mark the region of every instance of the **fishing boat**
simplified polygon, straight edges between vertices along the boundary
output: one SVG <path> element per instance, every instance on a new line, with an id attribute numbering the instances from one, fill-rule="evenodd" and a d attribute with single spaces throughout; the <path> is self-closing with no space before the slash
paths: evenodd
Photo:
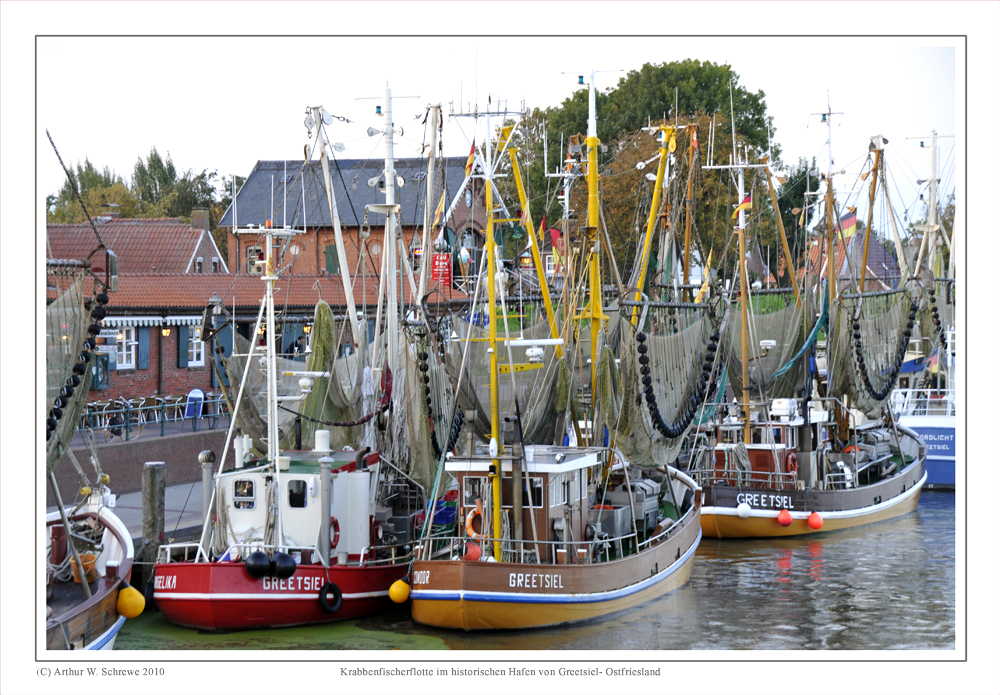
<path id="1" fill-rule="evenodd" d="M 950 247 L 950 237 L 937 220 L 937 133 L 933 129 L 930 141 L 932 168 L 928 182 L 929 195 L 927 224 L 916 227 L 923 233 L 915 264 L 926 286 L 926 302 L 919 318 L 919 334 L 911 338 L 911 346 L 916 343 L 908 383 L 894 390 L 891 399 L 891 406 L 900 423 L 916 432 L 927 447 L 927 474 L 926 489 L 955 490 L 956 440 L 955 317 L 954 252 L 946 269 L 938 248 L 941 240 Z"/>
<path id="2" fill-rule="evenodd" d="M 368 340 L 354 307 L 349 274 L 343 273 L 354 352 L 339 357 L 332 313 L 324 301 L 317 305 L 306 365 L 277 356 L 274 284 L 282 279 L 276 244 L 302 232 L 288 227 L 272 228 L 269 222 L 264 228 L 235 228 L 235 233 L 262 237 L 267 250 L 260 269 L 266 286 L 252 335 L 266 335 L 262 351 L 258 341 L 238 340 L 226 367 L 238 388 L 231 405 L 234 416 L 223 451 L 235 445 L 235 466 L 225 470 L 225 456 L 213 478 L 208 515 L 198 542 L 162 545 L 154 570 L 153 599 L 169 621 L 201 630 L 229 630 L 313 624 L 362 617 L 391 607 L 390 590 L 407 573 L 412 556 L 411 532 L 416 514 L 425 507 L 421 486 L 380 453 L 378 442 L 371 440 L 374 419 L 389 409 L 392 398 L 391 362 L 383 372 L 380 399 L 362 397 L 362 375 L 372 376 L 366 360 Z M 370 409 L 350 422 L 328 422 L 323 419 L 332 379 L 340 384 L 348 360 L 359 405 Z M 322 160 L 341 267 L 347 267 L 335 197 L 329 184 L 328 145 L 321 124 L 330 122 L 319 106 L 309 114 L 306 127 L 317 131 L 317 141 L 309 151 L 317 151 Z M 367 428 L 362 448 L 331 450 L 331 431 L 324 426 Z M 387 106 L 386 205 L 370 206 L 383 212 L 395 210 L 391 142 L 391 108 Z M 386 239 L 395 238 L 395 214 L 386 214 Z M 215 462 L 213 452 L 203 452 L 202 464 Z M 205 324 L 205 336 L 219 327 Z"/>
<path id="3" fill-rule="evenodd" d="M 86 260 L 46 258 L 48 284 L 46 314 L 46 476 L 57 505 L 45 518 L 45 649 L 50 650 L 111 650 L 126 619 L 140 615 L 145 603 L 142 594 L 128 585 L 134 558 L 134 549 L 128 529 L 114 513 L 115 497 L 108 487 L 109 477 L 102 472 L 92 438 L 89 443 L 96 482 L 92 482 L 70 448 L 85 407 L 96 345 L 109 299 L 107 292 L 117 287 L 117 256 L 107 248 L 91 221 L 98 244 Z M 74 505 L 64 504 L 55 471 L 67 458 L 79 477 L 80 487 Z M 79 201 L 90 220 L 72 177 L 66 172 Z"/>
<path id="4" fill-rule="evenodd" d="M 899 423 L 886 405 L 904 358 L 922 293 L 918 281 L 908 272 L 896 288 L 870 289 L 865 279 L 872 275 L 865 262 L 850 271 L 852 287 L 838 288 L 837 277 L 847 255 L 836 254 L 832 159 L 826 179 L 826 283 L 802 291 L 793 283 L 794 300 L 781 310 L 782 316 L 751 316 L 751 292 L 760 296 L 763 290 L 751 287 L 747 277 L 745 216 L 749 198 L 744 195 L 744 168 L 764 167 L 775 210 L 777 206 L 767 164 L 739 162 L 723 168 L 736 168 L 740 205 L 737 210 L 740 330 L 733 322 L 722 345 L 735 392 L 742 396 L 703 428 L 704 443 L 694 451 L 690 473 L 705 489 L 701 523 L 706 536 L 723 538 L 792 536 L 850 528 L 899 516 L 915 509 L 925 480 L 926 447 L 915 432 Z M 868 221 L 862 258 L 867 260 L 877 183 L 884 182 L 883 137 L 872 138 Z M 813 355 L 818 335 L 826 327 L 826 375 L 820 375 Z M 779 215 L 778 226 L 789 268 L 793 266 Z M 818 311 L 820 318 L 809 327 L 807 319 Z"/>
<path id="5" fill-rule="evenodd" d="M 639 468 L 632 464 L 618 447 L 614 412 L 600 408 L 594 388 L 583 421 L 578 420 L 571 387 L 573 346 L 578 324 L 568 318 L 590 322 L 591 387 L 597 382 L 597 365 L 608 353 L 599 349 L 610 330 L 600 284 L 600 229 L 595 98 L 591 75 L 586 159 L 563 168 L 566 189 L 586 170 L 587 218 L 579 230 L 587 269 L 575 285 L 588 300 L 578 313 L 573 302 L 563 306 L 563 333 L 550 296 L 509 127 L 501 129 L 497 143 L 487 140 L 475 163 L 485 182 L 487 221 L 485 250 L 470 311 L 452 322 L 445 363 L 454 380 L 453 414 L 465 405 L 464 425 L 468 432 L 464 450 L 451 450 L 451 441 L 440 453 L 435 492 L 410 576 L 412 617 L 418 624 L 469 631 L 535 628 L 591 619 L 641 605 L 686 584 L 701 535 L 699 520 L 701 490 L 689 476 L 670 466 Z M 512 335 L 509 284 L 495 238 L 496 212 L 507 208 L 493 197 L 494 143 L 499 154 L 509 154 L 544 309 L 544 318 L 528 330 L 522 310 L 514 321 L 521 333 Z M 509 111 L 481 112 L 490 133 L 490 117 L 510 118 Z M 476 310 L 482 286 L 488 295 L 484 310 Z M 669 137 L 660 145 L 665 163 Z M 577 446 L 564 444 L 572 432 Z M 425 359 L 433 361 L 435 350 L 428 350 Z M 575 155 L 583 156 L 583 146 L 575 146 Z M 664 182 L 661 164 L 657 189 Z M 650 226 L 657 217 L 654 204 Z"/>

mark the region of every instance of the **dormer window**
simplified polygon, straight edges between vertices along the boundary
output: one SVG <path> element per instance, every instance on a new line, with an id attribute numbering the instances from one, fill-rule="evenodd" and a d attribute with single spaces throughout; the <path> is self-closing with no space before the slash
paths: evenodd
<path id="1" fill-rule="evenodd" d="M 218 274 L 219 270 L 219 257 L 212 257 L 212 274 Z"/>
<path id="2" fill-rule="evenodd" d="M 203 257 L 197 257 L 195 263 L 195 274 L 203 274 Z"/>

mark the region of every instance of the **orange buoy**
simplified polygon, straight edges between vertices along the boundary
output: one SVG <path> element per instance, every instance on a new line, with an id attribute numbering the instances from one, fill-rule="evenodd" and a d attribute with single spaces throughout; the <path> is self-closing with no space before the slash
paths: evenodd
<path id="1" fill-rule="evenodd" d="M 400 604 L 405 602 L 409 598 L 410 592 L 410 587 L 404 580 L 400 579 L 395 582 L 390 586 L 389 593 L 390 599 L 395 603 Z"/>
<path id="2" fill-rule="evenodd" d="M 787 509 L 782 509 L 777 516 L 777 520 L 780 525 L 784 527 L 789 526 L 792 522 L 792 516 Z"/>
<path id="3" fill-rule="evenodd" d="M 470 541 L 466 543 L 466 551 L 462 559 L 466 561 L 476 562 L 481 558 L 482 552 L 479 544 Z"/>
<path id="4" fill-rule="evenodd" d="M 820 529 L 823 525 L 824 521 L 820 514 L 813 512 L 808 518 L 808 524 L 811 529 L 816 530 Z"/>

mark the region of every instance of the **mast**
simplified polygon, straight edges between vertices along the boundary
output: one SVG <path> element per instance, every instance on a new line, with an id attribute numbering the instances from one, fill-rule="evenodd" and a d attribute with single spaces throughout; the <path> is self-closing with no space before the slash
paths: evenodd
<path id="1" fill-rule="evenodd" d="M 675 135 L 677 128 L 673 126 L 661 126 L 656 129 L 662 136 L 658 155 L 659 159 L 655 184 L 648 219 L 645 239 L 640 262 L 640 271 L 637 283 L 637 287 L 641 290 L 644 284 L 648 266 L 649 252 L 663 188 L 665 179 L 668 175 L 667 171 L 669 155 L 671 146 L 676 147 Z M 636 325 L 638 321 L 638 306 L 633 307 L 631 322 Z M 687 282 L 687 255 L 685 255 L 685 285 Z M 690 230 L 688 226 L 686 241 L 686 251 Z M 636 292 L 635 301 L 639 301 L 642 297 Z M 689 187 L 689 206 L 688 211 L 690 214 L 690 184 Z"/>
<path id="2" fill-rule="evenodd" d="M 489 313 L 488 323 L 491 433 L 490 451 L 492 456 L 490 472 L 493 506 L 493 538 L 498 539 L 501 527 L 501 474 L 500 461 L 497 457 L 501 451 L 499 401 L 498 358 L 496 335 L 496 293 L 497 289 L 496 244 L 494 236 L 494 219 L 490 137 L 486 137 L 484 151 L 485 163 L 485 202 L 487 215 L 486 238 L 486 249 L 488 264 L 488 273 L 487 277 Z M 501 561 L 501 546 L 499 540 L 493 540 L 493 555 L 497 561 Z M 486 133 L 490 132 L 490 116 L 487 110 L 486 117 Z"/>
<path id="3" fill-rule="evenodd" d="M 683 269 L 683 284 L 688 285 L 690 281 L 690 254 L 691 232 L 693 213 L 693 205 L 694 155 L 696 151 L 698 128 L 698 123 L 692 124 L 693 132 L 689 138 L 688 159 L 689 163 L 688 184 L 687 189 Z M 690 289 L 685 291 L 690 293 Z"/>
<path id="4" fill-rule="evenodd" d="M 744 444 L 750 443 L 751 439 L 749 406 L 750 396 L 748 367 L 749 363 L 749 311 L 747 302 L 749 285 L 747 277 L 746 254 L 745 211 L 741 203 L 738 210 L 738 232 L 740 284 L 741 324 L 741 344 L 742 378 L 743 384 L 742 395 L 744 426 Z M 737 183 L 738 199 L 742 203 L 744 197 L 744 168 L 737 168 L 738 176 Z"/>

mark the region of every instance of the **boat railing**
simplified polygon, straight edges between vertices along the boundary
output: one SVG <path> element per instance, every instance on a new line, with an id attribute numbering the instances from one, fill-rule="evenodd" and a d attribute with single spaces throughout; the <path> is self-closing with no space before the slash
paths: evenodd
<path id="1" fill-rule="evenodd" d="M 590 564 L 622 558 L 631 552 L 638 552 L 675 536 L 685 526 L 680 522 L 695 512 L 693 505 L 681 518 L 661 529 L 654 529 L 653 535 L 641 534 L 635 531 L 622 535 L 614 536 L 598 531 L 591 540 L 545 540 L 439 535 L 421 541 L 416 550 L 416 555 L 421 558 L 426 543 L 430 543 L 430 551 L 425 557 L 444 556 L 454 560 L 483 561 L 492 556 L 492 543 L 500 542 L 502 561 L 543 565 Z"/>
<path id="2" fill-rule="evenodd" d="M 744 467 L 730 449 L 725 449 L 725 460 L 721 470 L 716 467 L 715 449 L 705 447 L 698 450 L 694 461 L 688 472 L 695 483 L 702 487 L 707 487 L 718 484 L 723 480 L 727 484 L 738 487 L 759 488 L 791 489 L 795 487 L 798 477 L 797 472 L 783 472 L 779 470 L 765 471 Z"/>
<path id="3" fill-rule="evenodd" d="M 389 545 L 367 546 L 361 550 L 359 561 L 346 563 L 351 566 L 362 566 L 366 567 L 396 564 L 409 561 L 413 554 L 413 546 L 407 542 Z M 311 562 L 305 564 L 323 564 L 317 545 L 271 544 L 241 542 L 232 544 L 218 557 L 245 558 L 251 553 L 257 551 L 271 552 L 278 551 L 285 552 L 293 555 L 308 552 Z M 161 545 L 157 557 L 157 563 L 168 564 L 172 562 L 190 562 L 192 550 L 195 556 L 194 562 L 212 562 L 212 560 L 198 541 L 191 541 Z M 330 567 L 339 564 L 335 561 L 338 553 L 331 551 Z M 183 558 L 174 559 L 175 551 L 183 551 Z M 378 551 L 388 551 L 388 557 L 378 557 Z"/>
<path id="4" fill-rule="evenodd" d="M 898 389 L 893 392 L 890 401 L 892 410 L 900 416 L 925 415 L 955 416 L 956 412 L 956 395 L 954 389 L 920 388 L 913 389 Z"/>

